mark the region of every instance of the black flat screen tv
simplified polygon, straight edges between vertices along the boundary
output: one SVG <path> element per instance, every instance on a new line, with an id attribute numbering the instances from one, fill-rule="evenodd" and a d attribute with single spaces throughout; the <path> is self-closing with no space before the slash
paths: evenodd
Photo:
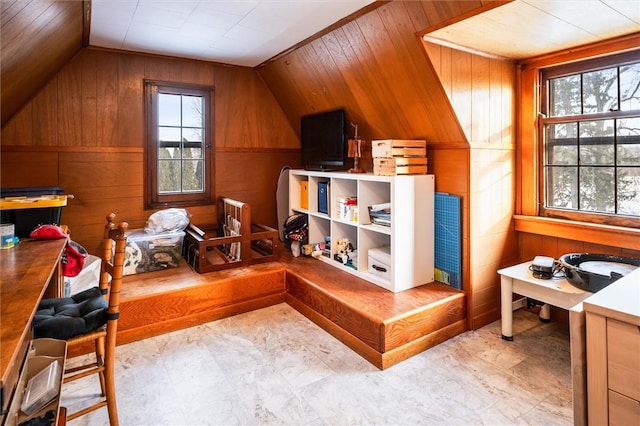
<path id="1" fill-rule="evenodd" d="M 347 145 L 345 115 L 344 109 L 335 110 L 306 115 L 301 118 L 301 141 L 302 163 L 306 169 L 318 169 L 322 170 L 337 169 L 345 168 L 347 156 Z"/>

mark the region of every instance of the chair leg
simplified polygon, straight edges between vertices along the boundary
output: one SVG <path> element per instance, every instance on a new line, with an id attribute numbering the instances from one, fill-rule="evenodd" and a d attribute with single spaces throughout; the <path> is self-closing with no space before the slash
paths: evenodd
<path id="1" fill-rule="evenodd" d="M 115 366 L 114 346 L 112 350 L 108 350 L 106 354 L 104 375 L 106 392 L 105 393 L 109 418 L 111 426 L 116 426 L 119 424 L 118 417 L 114 374 Z"/>
<path id="2" fill-rule="evenodd" d="M 95 340 L 95 350 L 96 362 L 97 366 L 102 370 L 99 373 L 99 377 L 102 395 L 104 396 L 106 395 L 105 376 L 104 370 L 105 360 L 105 339 L 106 338 L 102 337 Z"/>

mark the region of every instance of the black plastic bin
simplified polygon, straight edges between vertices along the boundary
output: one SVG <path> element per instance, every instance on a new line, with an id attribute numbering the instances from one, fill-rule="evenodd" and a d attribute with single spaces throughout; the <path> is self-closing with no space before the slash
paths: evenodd
<path id="1" fill-rule="evenodd" d="M 0 223 L 13 223 L 15 226 L 15 235 L 21 238 L 26 238 L 37 225 L 44 224 L 60 224 L 62 207 L 48 207 L 42 208 L 7 210 L 0 210 Z M 19 197 L 23 196 L 30 197 L 36 197 L 46 195 L 63 195 L 63 188 L 59 187 L 28 187 L 24 188 L 0 188 L 0 198 L 11 197 Z"/>

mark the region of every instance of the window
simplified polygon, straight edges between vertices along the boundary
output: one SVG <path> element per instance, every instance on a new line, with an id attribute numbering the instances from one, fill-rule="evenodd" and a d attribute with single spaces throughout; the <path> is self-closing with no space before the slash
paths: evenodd
<path id="1" fill-rule="evenodd" d="M 145 199 L 147 208 L 204 204 L 211 203 L 212 197 L 212 145 L 211 141 L 212 105 L 211 100 L 212 88 L 199 86 L 145 81 L 147 118 L 146 175 L 147 179 Z"/>
<path id="2" fill-rule="evenodd" d="M 628 224 L 630 220 L 640 219 L 640 62 L 637 51 L 545 69 L 541 72 L 541 130 L 539 134 L 542 139 L 542 210 L 542 215 L 614 224 Z"/>

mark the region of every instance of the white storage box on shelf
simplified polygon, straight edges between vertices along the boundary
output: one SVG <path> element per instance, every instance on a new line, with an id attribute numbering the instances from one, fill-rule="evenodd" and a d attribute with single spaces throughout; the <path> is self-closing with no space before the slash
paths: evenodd
<path id="1" fill-rule="evenodd" d="M 384 279 L 389 280 L 391 279 L 391 255 L 389 246 L 385 246 L 381 247 L 375 248 L 368 250 L 368 273 L 379 276 Z"/>
<path id="2" fill-rule="evenodd" d="M 183 240 L 185 235 L 185 231 L 179 231 L 160 233 L 148 233 L 143 229 L 135 229 L 127 232 L 127 240 L 126 255 L 124 269 L 124 275 L 129 275 L 133 274 L 174 268 L 178 266 L 182 255 Z"/>

